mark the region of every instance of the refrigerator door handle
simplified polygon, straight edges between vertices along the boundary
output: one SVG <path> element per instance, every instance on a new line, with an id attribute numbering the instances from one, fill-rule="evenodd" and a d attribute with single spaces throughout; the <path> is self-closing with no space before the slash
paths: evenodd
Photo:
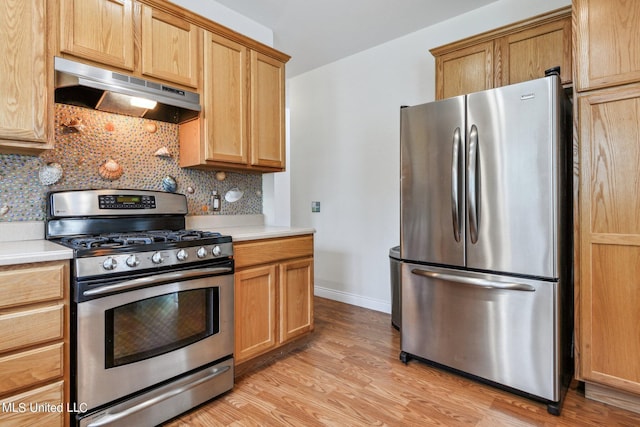
<path id="1" fill-rule="evenodd" d="M 460 231 L 461 227 L 460 220 L 461 215 L 459 211 L 460 207 L 459 198 L 459 183 L 460 173 L 459 166 L 461 143 L 461 132 L 459 127 L 457 127 L 454 132 L 453 139 L 451 172 L 451 203 L 454 238 L 456 242 L 460 242 Z"/>
<path id="2" fill-rule="evenodd" d="M 474 286 L 488 289 L 507 290 L 516 291 L 535 292 L 535 288 L 530 285 L 518 283 L 497 282 L 485 279 L 468 277 L 444 273 L 435 272 L 418 269 L 412 269 L 411 273 L 421 276 L 433 279 L 437 279 L 461 284 Z"/>
<path id="3" fill-rule="evenodd" d="M 479 223 L 478 222 L 478 209 L 479 205 L 477 188 L 478 186 L 477 165 L 478 148 L 478 131 L 475 123 L 471 128 L 469 136 L 468 178 L 468 204 L 469 226 L 470 239 L 472 244 L 475 244 L 478 240 Z"/>

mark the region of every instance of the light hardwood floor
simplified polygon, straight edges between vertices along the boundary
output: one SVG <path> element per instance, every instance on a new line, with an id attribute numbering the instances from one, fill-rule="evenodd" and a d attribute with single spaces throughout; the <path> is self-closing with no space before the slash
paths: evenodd
<path id="1" fill-rule="evenodd" d="M 413 361 L 406 366 L 399 361 L 400 334 L 391 325 L 389 315 L 329 300 L 315 297 L 315 330 L 307 345 L 238 378 L 232 391 L 169 422 L 165 426 L 325 426 L 565 426 L 640 426 L 640 415 L 587 399 L 575 381 L 568 393 L 560 417 L 547 414 L 546 405 Z"/>

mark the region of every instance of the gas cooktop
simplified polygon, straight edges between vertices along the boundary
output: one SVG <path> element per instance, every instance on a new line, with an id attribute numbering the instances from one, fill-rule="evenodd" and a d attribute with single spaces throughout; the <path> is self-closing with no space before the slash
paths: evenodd
<path id="1" fill-rule="evenodd" d="M 133 246 L 148 245 L 156 243 L 164 243 L 187 242 L 196 245 L 201 243 L 206 244 L 220 242 L 221 234 L 216 232 L 201 231 L 195 230 L 153 230 L 144 232 L 113 233 L 67 237 L 60 239 L 59 243 L 65 246 L 75 249 L 110 248 L 129 248 Z"/>

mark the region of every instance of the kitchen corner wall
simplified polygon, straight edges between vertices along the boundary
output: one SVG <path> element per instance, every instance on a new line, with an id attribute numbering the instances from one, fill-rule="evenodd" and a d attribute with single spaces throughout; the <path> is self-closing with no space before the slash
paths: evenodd
<path id="1" fill-rule="evenodd" d="M 108 188 L 163 190 L 163 181 L 167 177 L 173 178 L 177 185 L 176 192 L 186 194 L 190 215 L 210 215 L 210 196 L 215 189 L 222 196 L 221 211 L 215 215 L 262 214 L 262 176 L 258 174 L 226 173 L 226 178 L 222 181 L 217 180 L 215 172 L 179 168 L 178 163 L 179 148 L 178 141 L 178 125 L 112 114 L 67 105 L 55 104 L 55 148 L 36 156 L 0 154 L 0 221 L 39 221 L 45 219 L 46 192 L 54 190 Z M 115 179 L 118 174 L 100 173 L 101 168 L 108 160 L 112 160 L 122 168 L 122 175 Z M 238 202 L 229 203 L 224 200 L 224 193 L 236 187 L 245 193 Z M 156 155 L 157 150 L 165 148 L 169 156 Z M 45 184 L 56 179 L 61 169 L 62 174 L 58 181 L 50 185 Z"/>
<path id="2" fill-rule="evenodd" d="M 316 228 L 314 263 L 316 295 L 390 313 L 391 291 L 389 276 L 389 248 L 400 244 L 400 171 L 399 122 L 401 105 L 412 105 L 432 101 L 435 95 L 435 63 L 429 49 L 568 5 L 570 0 L 500 0 L 467 13 L 289 79 L 288 86 L 291 114 L 290 126 L 291 222 L 293 226 Z M 321 212 L 311 213 L 311 201 L 321 201 Z"/>

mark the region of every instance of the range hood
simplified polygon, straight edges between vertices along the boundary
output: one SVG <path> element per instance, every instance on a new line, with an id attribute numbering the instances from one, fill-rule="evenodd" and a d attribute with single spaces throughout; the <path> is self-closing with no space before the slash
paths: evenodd
<path id="1" fill-rule="evenodd" d="M 197 117 L 201 109 L 199 94 L 172 87 L 162 84 L 72 61 L 56 56 L 54 61 L 55 75 L 55 102 L 99 110 L 114 113 L 173 123 L 181 123 Z M 154 108 L 153 102 L 157 103 Z"/>

